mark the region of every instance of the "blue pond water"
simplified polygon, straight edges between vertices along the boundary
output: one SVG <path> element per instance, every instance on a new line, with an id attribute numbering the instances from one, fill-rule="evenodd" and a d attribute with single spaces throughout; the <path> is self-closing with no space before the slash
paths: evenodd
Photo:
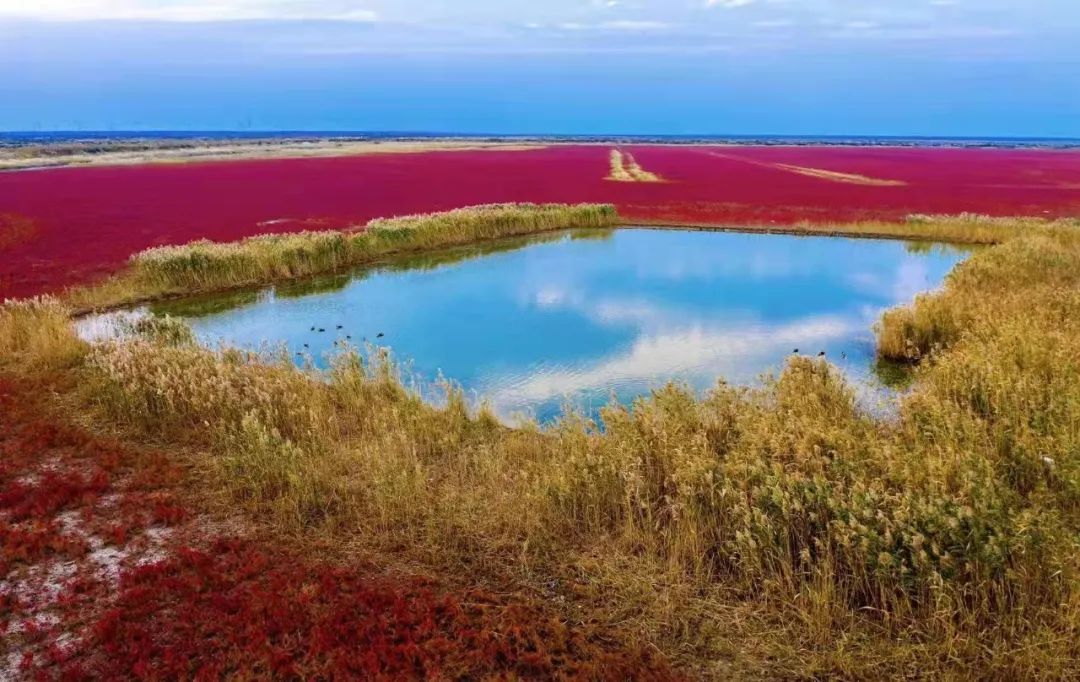
<path id="1" fill-rule="evenodd" d="M 508 420 L 523 414 L 550 421 L 568 404 L 591 413 L 614 397 L 625 402 L 675 379 L 704 391 L 720 378 L 732 383 L 753 383 L 766 371 L 778 371 L 795 349 L 808 356 L 823 351 L 856 382 L 864 396 L 880 396 L 884 389 L 875 368 L 873 325 L 883 309 L 912 299 L 920 292 L 939 286 L 947 272 L 965 256 L 960 250 L 895 241 L 645 229 L 568 232 L 435 254 L 320 280 L 154 307 L 188 319 L 201 341 L 254 348 L 283 341 L 293 353 L 305 350 L 323 365 L 335 342 L 348 336 L 360 347 L 365 341 L 389 348 L 421 385 L 432 383 L 440 374 L 460 384 L 471 398 L 485 400 L 497 414 Z"/>

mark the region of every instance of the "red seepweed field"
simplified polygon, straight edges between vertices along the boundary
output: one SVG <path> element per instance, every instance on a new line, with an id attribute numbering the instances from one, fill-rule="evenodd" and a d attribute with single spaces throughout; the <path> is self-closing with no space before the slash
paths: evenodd
<path id="1" fill-rule="evenodd" d="M 645 170 L 662 176 L 664 183 L 608 181 L 610 146 L 561 145 L 526 151 L 443 152 L 57 169 L 0 173 L 0 298 L 28 296 L 95 279 L 118 269 L 131 254 L 149 246 L 182 243 L 202 238 L 224 241 L 260 233 L 347 227 L 378 217 L 448 209 L 481 203 L 516 201 L 555 202 L 612 201 L 626 218 L 661 222 L 744 225 L 902 218 L 910 213 L 945 214 L 975 212 L 993 215 L 1080 216 L 1080 151 L 923 148 L 634 146 L 626 148 Z"/>

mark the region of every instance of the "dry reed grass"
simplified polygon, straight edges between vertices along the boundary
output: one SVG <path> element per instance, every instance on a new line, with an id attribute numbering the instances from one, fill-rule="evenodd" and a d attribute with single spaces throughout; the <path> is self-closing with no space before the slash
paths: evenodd
<path id="1" fill-rule="evenodd" d="M 611 181 L 624 182 L 634 182 L 636 178 L 627 170 L 624 160 L 624 156 L 622 152 L 616 149 L 612 149 L 609 156 L 610 168 L 609 174 L 606 179 Z"/>
<path id="2" fill-rule="evenodd" d="M 72 307 L 82 310 L 114 307 L 142 300 L 185 294 L 230 289 L 339 270 L 394 255 L 518 235 L 578 227 L 588 228 L 613 226 L 618 216 L 612 206 L 592 204 L 569 205 L 555 204 L 499 204 L 472 207 L 439 213 L 373 220 L 360 232 L 325 231 L 262 235 L 231 243 L 200 241 L 181 246 L 168 246 L 149 249 L 133 256 L 128 270 L 100 285 L 71 292 L 68 297 Z"/>
<path id="3" fill-rule="evenodd" d="M 71 323 L 68 309 L 54 297 L 45 296 L 21 300 L 7 300 L 0 304 L 0 369 L 41 370 L 61 368 L 77 363 L 86 347 L 77 337 Z"/>
<path id="4" fill-rule="evenodd" d="M 632 155 L 627 152 L 626 157 L 627 172 L 638 182 L 647 182 L 651 183 L 662 182 L 663 180 L 660 176 L 656 174 L 643 169 Z"/>
<path id="5" fill-rule="evenodd" d="M 610 153 L 610 171 L 607 180 L 619 182 L 639 182 L 652 183 L 663 182 L 663 178 L 656 174 L 644 170 L 629 152 L 625 153 L 617 149 L 612 149 Z"/>
<path id="6" fill-rule="evenodd" d="M 921 295 L 913 304 L 886 312 L 879 326 L 878 345 L 880 355 L 893 360 L 916 361 L 938 347 L 953 341 L 979 324 L 995 324 L 1005 316 L 1012 319 L 1028 306 L 1052 306 L 1063 299 L 1062 292 L 1078 282 L 1073 241 L 1080 230 L 1080 220 L 1044 221 L 1035 219 L 1021 220 L 965 215 L 947 218 L 911 217 L 909 225 L 926 232 L 930 239 L 944 231 L 954 231 L 967 241 L 1004 244 L 986 255 L 962 263 L 950 274 L 945 291 Z"/>

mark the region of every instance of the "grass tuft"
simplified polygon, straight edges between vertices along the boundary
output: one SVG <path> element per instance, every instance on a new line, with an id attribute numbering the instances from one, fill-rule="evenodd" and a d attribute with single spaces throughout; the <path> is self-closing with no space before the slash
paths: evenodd
<path id="1" fill-rule="evenodd" d="M 656 174 L 643 169 L 632 155 L 627 152 L 626 157 L 627 171 L 637 182 L 647 182 L 651 183 L 662 182 L 663 180 L 660 176 Z"/>
<path id="2" fill-rule="evenodd" d="M 73 292 L 68 298 L 76 309 L 98 309 L 169 296 L 231 289 L 341 270 L 392 255 L 472 243 L 503 237 L 580 227 L 587 228 L 614 226 L 617 216 L 613 206 L 597 204 L 497 204 L 479 206 L 439 213 L 373 220 L 361 231 L 349 232 L 329 231 L 262 235 L 227 244 L 202 240 L 185 245 L 152 248 L 133 255 L 128 270 L 102 285 Z"/>
<path id="3" fill-rule="evenodd" d="M 619 182 L 636 182 L 655 183 L 665 181 L 658 175 L 647 171 L 642 168 L 630 153 L 625 153 L 617 149 L 612 149 L 609 156 L 610 164 L 610 171 L 607 180 Z"/>
<path id="4" fill-rule="evenodd" d="M 71 324 L 68 309 L 54 297 L 45 296 L 29 299 L 4 301 L 0 306 L 0 368 L 18 368 L 39 370 L 63 368 L 77 362 L 85 349 L 85 345 L 77 337 Z"/>
<path id="5" fill-rule="evenodd" d="M 1052 222 L 1036 220 L 1014 220 L 966 214 L 948 218 L 910 217 L 909 224 L 933 232 L 952 229 L 972 240 L 992 240 L 1001 246 L 962 263 L 950 274 L 943 291 L 921 295 L 913 304 L 889 311 L 883 317 L 878 329 L 878 348 L 880 356 L 893 360 L 913 362 L 956 340 L 962 335 L 1021 316 L 1025 308 L 1047 306 L 1043 315 L 1065 314 L 1054 311 L 1069 297 L 1062 295 L 1080 283 L 1080 261 L 1074 245 L 1080 236 L 1080 221 L 1066 220 Z"/>

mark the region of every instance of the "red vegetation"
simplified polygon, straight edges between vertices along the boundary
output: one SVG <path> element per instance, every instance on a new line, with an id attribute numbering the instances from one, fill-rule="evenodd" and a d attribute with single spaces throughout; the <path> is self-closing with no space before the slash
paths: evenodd
<path id="1" fill-rule="evenodd" d="M 349 226 L 380 216 L 449 209 L 479 203 L 514 201 L 611 201 L 630 219 L 727 224 L 763 224 L 813 220 L 896 219 L 911 213 L 957 213 L 967 211 L 998 215 L 1080 215 L 1080 151 L 811 147 L 693 147 L 643 146 L 630 148 L 640 165 L 668 180 L 664 183 L 619 183 L 606 181 L 609 146 L 555 146 L 533 151 L 489 151 L 375 155 L 334 158 L 238 161 L 189 164 L 58 169 L 0 174 L 0 211 L 20 233 L 0 242 L 0 297 L 29 295 L 92 279 L 117 269 L 131 253 L 153 245 L 182 243 L 201 238 L 231 240 L 256 233 Z M 904 182 L 896 186 L 862 185 L 800 174 L 781 164 Z"/>
<path id="2" fill-rule="evenodd" d="M 441 678 L 455 679 L 482 676 L 613 679 L 669 677 L 668 673 L 640 653 L 630 656 L 607 652 L 534 607 L 508 605 L 499 598 L 476 593 L 439 596 L 420 581 L 370 581 L 349 570 L 313 564 L 286 553 L 269 552 L 242 541 L 220 539 L 205 552 L 181 548 L 171 559 L 135 569 L 122 575 L 118 597 L 90 626 L 92 654 L 65 668 L 97 679 L 126 677 L 219 679 L 224 676 L 318 679 L 361 678 L 390 679 Z"/>
<path id="3" fill-rule="evenodd" d="M 417 577 L 391 578 L 353 567 L 344 568 L 265 542 L 233 537 L 214 537 L 182 503 L 183 473 L 161 453 L 136 451 L 64 423 L 44 409 L 36 386 L 0 375 L 0 636 L 0 679 L 17 676 L 45 679 L 208 679 L 233 678 L 350 679 L 459 679 L 463 678 L 670 679 L 675 676 L 661 659 L 643 647 L 621 648 L 591 626 L 568 627 L 550 609 L 521 595 L 494 595 L 478 590 L 444 592 L 435 582 Z"/>

